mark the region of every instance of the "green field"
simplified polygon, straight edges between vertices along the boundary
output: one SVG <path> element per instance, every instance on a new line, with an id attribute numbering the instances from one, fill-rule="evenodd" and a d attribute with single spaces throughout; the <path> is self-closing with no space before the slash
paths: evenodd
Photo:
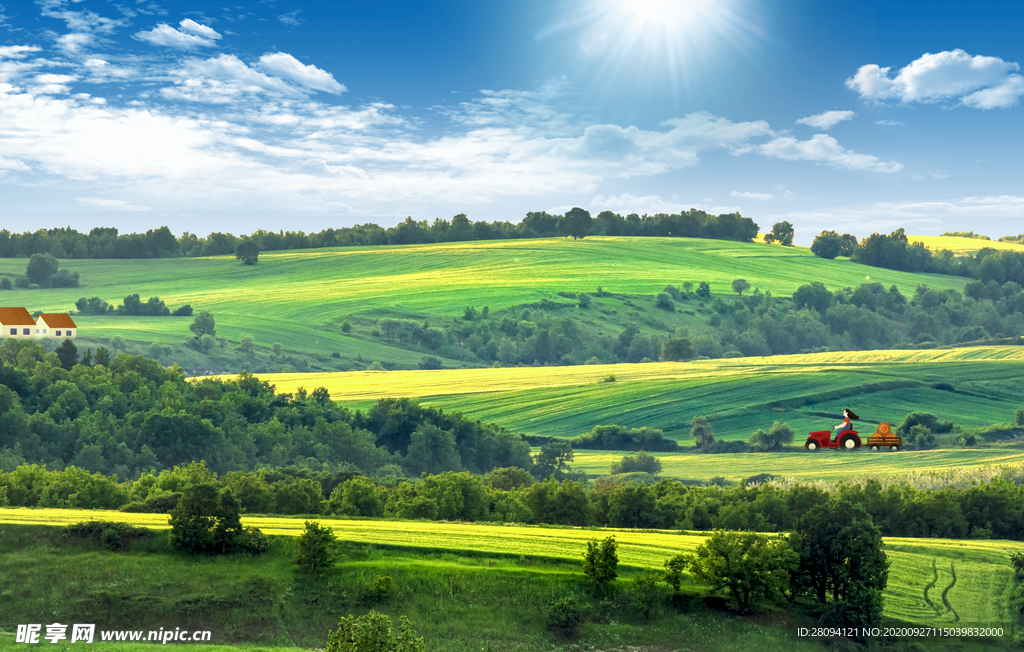
<path id="1" fill-rule="evenodd" d="M 852 452 L 838 451 L 807 452 L 801 448 L 799 452 L 719 454 L 654 453 L 662 465 L 661 477 L 706 481 L 718 476 L 736 482 L 764 473 L 805 481 L 819 481 L 832 482 L 864 476 L 897 476 L 933 474 L 968 473 L 991 467 L 1010 466 L 1018 467 L 1024 463 L 1024 449 L 987 448 L 983 449 L 966 449 L 956 448 L 920 451 L 881 452 L 873 453 L 866 449 Z M 572 468 L 584 471 L 590 476 L 607 475 L 611 465 L 632 452 L 575 450 Z"/>
<path id="2" fill-rule="evenodd" d="M 892 563 L 885 598 L 887 616 L 915 624 L 999 624 L 1011 621 L 1008 600 L 1014 582 L 1008 554 L 1013 551 L 1024 551 L 1024 543 L 982 540 L 892 539 L 884 542 Z M 635 567 L 660 567 L 665 560 L 680 552 L 691 551 L 705 539 L 702 533 L 684 534 L 672 531 L 651 531 L 541 527 L 400 521 L 318 519 L 320 523 L 330 526 L 341 541 L 401 548 L 517 557 L 522 556 L 578 561 L 588 540 L 614 534 L 620 544 L 619 557 L 622 564 Z M 0 509 L 0 524 L 56 526 L 88 520 L 116 520 L 156 529 L 167 528 L 167 515 L 78 510 Z M 268 534 L 296 537 L 303 529 L 303 518 L 245 517 L 242 524 L 256 526 Z"/>
<path id="3" fill-rule="evenodd" d="M 327 374 L 260 374 L 281 391 L 326 386 L 333 399 L 363 409 L 381 397 L 415 397 L 425 404 L 463 412 L 475 419 L 498 423 L 514 431 L 571 438 L 602 423 L 661 428 L 672 439 L 687 440 L 693 417 L 710 416 L 718 439 L 746 439 L 758 428 L 768 429 L 775 420 L 790 422 L 797 434 L 829 429 L 837 423 L 844 407 L 852 407 L 862 418 L 857 428 L 870 435 L 880 421 L 897 425 L 909 411 L 928 411 L 965 428 L 1012 421 L 1015 409 L 1024 406 L 1024 346 L 899 351 L 844 352 L 668 363 L 472 369 L 427 371 L 350 372 Z M 616 382 L 603 382 L 611 374 Z"/>
<path id="4" fill-rule="evenodd" d="M 341 334 L 340 323 L 347 319 L 374 319 L 384 316 L 440 319 L 458 317 L 467 305 L 494 310 L 548 299 L 558 301 L 557 292 L 596 291 L 653 296 L 669 283 L 709 281 L 714 293 L 730 294 L 729 285 L 734 278 L 746 278 L 752 286 L 785 297 L 804 284 L 822 280 L 831 290 L 871 280 L 898 287 L 908 296 L 920 282 L 936 288 L 963 288 L 968 279 L 950 276 L 911 274 L 814 257 L 807 249 L 699 239 L 594 237 L 575 242 L 563 238 L 264 252 L 255 267 L 244 266 L 232 257 L 125 260 L 65 260 L 61 267 L 80 272 L 82 287 L 73 289 L 16 290 L 4 298 L 5 305 L 21 305 L 32 311 L 59 312 L 73 310 L 77 298 L 95 296 L 116 305 L 127 295 L 158 296 L 173 308 L 186 303 L 215 315 L 218 336 L 237 343 L 244 334 L 252 335 L 259 346 L 280 342 L 286 350 L 313 353 L 339 352 L 343 357 L 390 361 L 412 367 L 423 355 L 389 346 L 357 328 L 352 336 Z M 178 343 L 191 336 L 188 317 L 76 317 L 81 336 Z M 25 259 L 2 259 L 0 275 L 24 275 Z"/>

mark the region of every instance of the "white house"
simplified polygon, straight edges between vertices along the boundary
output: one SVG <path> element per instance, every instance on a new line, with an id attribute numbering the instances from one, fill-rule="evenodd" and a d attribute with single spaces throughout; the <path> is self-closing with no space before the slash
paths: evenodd
<path id="1" fill-rule="evenodd" d="M 0 307 L 0 334 L 6 337 L 34 337 L 34 329 L 36 323 L 28 312 L 24 307 Z"/>
<path id="2" fill-rule="evenodd" d="M 76 324 L 68 314 L 64 313 L 57 313 L 47 314 L 43 313 L 37 318 L 34 325 L 35 337 L 48 337 L 67 338 L 74 337 L 77 330 Z"/>

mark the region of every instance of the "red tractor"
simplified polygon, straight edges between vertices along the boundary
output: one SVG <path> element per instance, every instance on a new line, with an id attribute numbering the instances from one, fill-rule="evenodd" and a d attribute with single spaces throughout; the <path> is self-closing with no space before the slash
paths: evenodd
<path id="1" fill-rule="evenodd" d="M 823 431 L 811 432 L 805 444 L 805 448 L 810 451 L 816 451 L 822 448 L 844 450 L 854 450 L 860 448 L 862 444 L 860 437 L 856 431 L 848 430 L 837 433 L 835 439 L 832 438 L 833 431 Z"/>

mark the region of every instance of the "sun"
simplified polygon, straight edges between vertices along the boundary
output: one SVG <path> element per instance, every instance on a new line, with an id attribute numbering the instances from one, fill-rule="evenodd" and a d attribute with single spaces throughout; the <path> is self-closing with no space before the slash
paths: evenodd
<path id="1" fill-rule="evenodd" d="M 681 27 L 684 23 L 702 20 L 702 15 L 714 9 L 716 3 L 711 0 L 618 0 L 621 10 L 632 17 L 635 23 L 641 26 L 661 26 L 667 28 Z"/>

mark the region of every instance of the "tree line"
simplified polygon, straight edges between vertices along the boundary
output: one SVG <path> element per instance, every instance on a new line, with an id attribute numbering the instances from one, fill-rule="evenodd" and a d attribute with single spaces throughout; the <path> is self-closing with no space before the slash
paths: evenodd
<path id="1" fill-rule="evenodd" d="M 888 235 L 875 233 L 858 243 L 855 237 L 849 234 L 840 235 L 833 231 L 824 231 L 815 238 L 811 250 L 817 256 L 828 259 L 833 259 L 839 256 L 847 256 L 854 262 L 872 266 L 910 272 L 956 275 L 977 279 L 984 283 L 993 281 L 1001 285 L 1009 281 L 1024 286 L 1024 253 L 985 247 L 972 254 L 959 256 L 948 250 L 931 251 L 921 242 L 910 243 L 904 229 L 900 228 Z M 1016 242 L 1017 237 L 1005 236 L 999 242 Z M 958 237 L 972 237 L 966 234 Z"/>
<path id="2" fill-rule="evenodd" d="M 412 244 L 480 240 L 552 237 L 582 238 L 590 235 L 611 235 L 665 237 L 689 237 L 749 241 L 757 236 L 759 225 L 737 213 L 714 215 L 695 209 L 676 214 L 621 215 L 605 210 L 594 219 L 588 211 L 577 207 L 561 215 L 530 211 L 519 224 L 502 221 L 471 221 L 462 213 L 449 220 L 438 218 L 431 222 L 409 218 L 394 226 L 386 228 L 370 223 L 306 234 L 301 231 L 258 231 L 243 237 L 217 231 L 203 238 L 187 232 L 177 237 L 165 226 L 142 233 L 121 234 L 114 227 L 97 227 L 84 234 L 72 228 L 40 229 L 34 232 L 14 233 L 0 229 L 0 257 L 7 258 L 47 254 L 56 259 L 123 259 L 189 257 L 237 254 L 247 264 L 256 263 L 255 254 L 247 253 L 254 244 L 258 251 L 377 245 Z M 238 253 L 238 245 L 248 243 L 244 251 Z"/>
<path id="3" fill-rule="evenodd" d="M 897 483 L 886 486 L 874 478 L 861 482 L 840 482 L 828 489 L 809 483 L 749 482 L 732 486 L 694 485 L 667 478 L 652 484 L 606 477 L 587 483 L 569 473 L 561 481 L 554 472 L 542 481 L 522 467 L 495 468 L 484 474 L 445 472 L 412 479 L 389 476 L 368 477 L 351 472 L 317 472 L 291 467 L 216 475 L 203 463 L 191 463 L 125 480 L 72 467 L 51 472 L 38 465 L 24 465 L 0 474 L 0 502 L 10 506 L 95 509 L 118 509 L 131 512 L 171 512 L 189 487 L 211 485 L 217 493 L 228 490 L 242 513 L 416 519 L 446 521 L 507 522 L 575 526 L 708 531 L 717 529 L 759 532 L 788 532 L 812 510 L 837 498 L 863 509 L 886 537 L 963 538 L 1024 540 L 1024 489 L 1012 473 L 962 488 L 924 489 Z"/>
<path id="4" fill-rule="evenodd" d="M 711 299 L 710 284 L 683 283 L 682 290 L 670 285 L 645 306 L 639 299 L 619 297 L 637 317 L 617 334 L 601 324 L 588 323 L 588 313 L 596 312 L 594 301 L 607 293 L 560 293 L 576 299 L 576 304 L 547 301 L 497 312 L 468 308 L 462 319 L 432 323 L 397 319 L 380 320 L 372 333 L 388 341 L 429 355 L 420 366 L 437 369 L 441 362 L 434 355 L 476 363 L 511 365 L 609 363 L 773 355 L 829 351 L 929 347 L 1024 335 L 1024 291 L 1019 283 L 971 281 L 962 292 L 917 286 L 912 297 L 873 282 L 832 291 L 819 282 L 799 287 L 789 299 L 758 290 L 744 297 L 745 286 L 732 283 L 738 296 L 732 299 L 718 295 Z M 661 310 L 709 313 L 710 331 L 692 332 L 686 328 L 668 332 L 651 328 L 651 314 Z"/>

